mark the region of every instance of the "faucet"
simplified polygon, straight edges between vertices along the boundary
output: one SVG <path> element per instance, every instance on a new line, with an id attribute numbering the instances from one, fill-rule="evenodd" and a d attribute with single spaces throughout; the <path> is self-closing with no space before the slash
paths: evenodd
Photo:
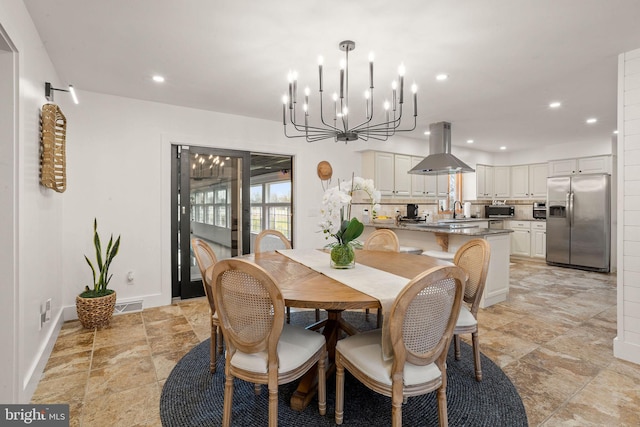
<path id="1" fill-rule="evenodd" d="M 456 219 L 456 204 L 459 204 L 460 206 L 461 211 L 463 207 L 461 201 L 454 201 L 453 208 L 453 219 Z"/>

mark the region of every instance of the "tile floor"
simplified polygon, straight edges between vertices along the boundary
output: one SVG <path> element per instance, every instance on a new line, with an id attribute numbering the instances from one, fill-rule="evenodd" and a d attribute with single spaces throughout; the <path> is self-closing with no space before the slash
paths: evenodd
<path id="1" fill-rule="evenodd" d="M 540 262 L 513 259 L 509 300 L 479 312 L 481 351 L 501 366 L 515 384 L 525 404 L 530 426 L 640 426 L 640 366 L 612 358 L 612 341 L 616 334 L 616 276 L 552 267 Z M 84 330 L 77 321 L 65 322 L 31 403 L 70 403 L 71 426 L 160 426 L 158 403 L 163 384 L 176 362 L 195 345 L 209 337 L 208 307 L 205 299 L 201 298 L 114 317 L 110 327 L 102 330 Z"/>

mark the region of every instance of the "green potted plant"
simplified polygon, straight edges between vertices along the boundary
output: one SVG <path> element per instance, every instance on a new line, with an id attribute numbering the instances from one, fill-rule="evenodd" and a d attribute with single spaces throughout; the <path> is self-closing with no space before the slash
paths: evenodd
<path id="1" fill-rule="evenodd" d="M 112 276 L 109 273 L 109 269 L 113 260 L 117 254 L 120 246 L 120 235 L 114 242 L 112 234 L 107 245 L 106 251 L 103 256 L 102 249 L 101 240 L 97 230 L 97 219 L 94 219 L 94 236 L 93 241 L 96 255 L 95 266 L 85 254 L 85 259 L 91 269 L 93 277 L 93 287 L 86 286 L 83 292 L 76 297 L 76 308 L 79 320 L 85 328 L 91 329 L 108 326 L 112 317 L 115 308 L 116 298 L 116 291 L 107 288 Z"/>

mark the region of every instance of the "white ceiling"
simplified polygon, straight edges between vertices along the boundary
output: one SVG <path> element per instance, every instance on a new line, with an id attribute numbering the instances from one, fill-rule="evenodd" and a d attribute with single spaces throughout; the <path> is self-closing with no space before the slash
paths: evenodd
<path id="1" fill-rule="evenodd" d="M 466 145 L 466 139 L 475 139 L 472 148 L 494 152 L 504 145 L 509 152 L 562 142 L 600 143 L 610 140 L 616 124 L 618 54 L 640 47 L 640 0 L 406 0 L 402 1 L 374 0 L 273 1 L 151 0 L 24 0 L 61 80 L 53 85 L 74 84 L 80 98 L 85 90 L 278 121 L 282 118 L 281 98 L 287 88 L 287 72 L 294 68 L 300 75 L 300 86 L 309 85 L 312 90 L 312 112 L 318 84 L 317 55 L 325 56 L 325 89 L 329 94 L 338 88 L 337 62 L 344 56 L 337 46 L 344 39 L 356 41 L 356 50 L 350 54 L 351 102 L 360 97 L 368 80 L 367 54 L 374 51 L 376 100 L 386 99 L 399 62 L 405 62 L 407 87 L 415 81 L 419 88 L 418 129 L 410 135 L 421 139 L 430 122 L 451 121 L 453 145 Z M 435 74 L 443 72 L 451 76 L 447 82 L 435 82 Z M 151 76 L 159 73 L 167 79 L 162 85 L 152 82 Z M 562 101 L 561 109 L 551 110 L 548 103 Z M 584 124 L 588 117 L 597 117 L 597 124 Z"/>

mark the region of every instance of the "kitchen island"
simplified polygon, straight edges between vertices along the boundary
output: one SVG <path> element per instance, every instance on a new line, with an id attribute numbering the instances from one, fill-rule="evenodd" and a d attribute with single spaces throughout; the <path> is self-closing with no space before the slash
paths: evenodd
<path id="1" fill-rule="evenodd" d="M 475 226 L 475 224 L 482 225 L 488 220 L 460 220 L 427 224 L 423 223 L 417 224 L 374 223 L 366 225 L 360 240 L 364 241 L 368 235 L 376 229 L 385 228 L 393 230 L 398 236 L 401 246 L 420 248 L 424 251 L 435 250 L 455 253 L 457 249 L 470 239 L 481 238 L 489 242 L 491 249 L 489 268 L 484 292 L 480 304 L 480 308 L 485 308 L 502 301 L 506 300 L 509 290 L 510 236 L 512 230 L 498 229 L 493 229 Z"/>

